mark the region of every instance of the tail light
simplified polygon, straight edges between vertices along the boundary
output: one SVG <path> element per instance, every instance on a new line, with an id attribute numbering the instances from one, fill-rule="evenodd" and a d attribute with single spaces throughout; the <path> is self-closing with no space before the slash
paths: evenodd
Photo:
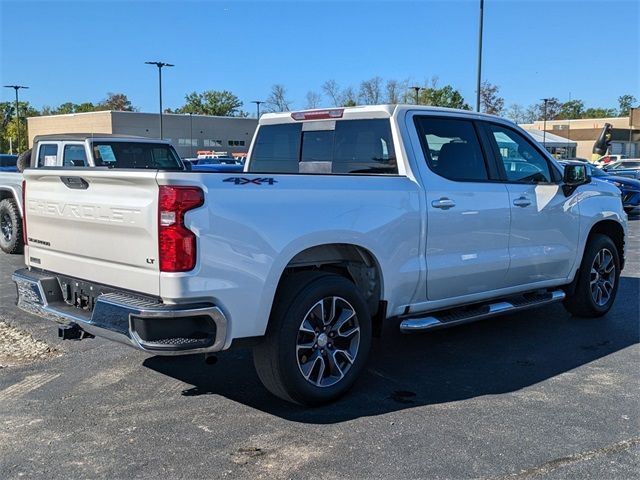
<path id="1" fill-rule="evenodd" d="M 204 201 L 202 190 L 198 187 L 184 186 L 160 186 L 159 193 L 159 217 L 158 221 L 159 241 L 159 267 L 161 272 L 183 272 L 192 270 L 196 264 L 196 235 L 184 226 L 184 214 L 188 211 L 202 205 Z"/>
<path id="2" fill-rule="evenodd" d="M 26 216 L 27 212 L 26 195 L 26 182 L 24 179 L 22 182 L 22 226 L 23 244 L 26 245 L 28 244 L 27 227 Z"/>

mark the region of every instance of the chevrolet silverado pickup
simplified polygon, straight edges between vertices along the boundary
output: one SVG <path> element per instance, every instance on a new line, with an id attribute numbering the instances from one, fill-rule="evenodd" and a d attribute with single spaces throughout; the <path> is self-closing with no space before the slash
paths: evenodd
<path id="1" fill-rule="evenodd" d="M 93 133 L 95 134 L 57 134 L 36 136 L 33 141 L 33 147 L 21 154 L 17 161 L 17 171 L 0 171 L 0 249 L 6 253 L 23 253 L 22 218 L 23 209 L 22 200 L 22 187 L 23 177 L 21 172 L 27 167 L 37 168 L 50 167 L 123 167 L 114 163 L 112 148 L 129 148 L 138 163 L 127 166 L 138 168 L 155 168 L 161 166 L 156 159 L 140 154 L 146 145 L 154 144 L 161 150 L 156 150 L 177 159 L 178 155 L 168 141 L 151 140 L 147 138 Z"/>
<path id="2" fill-rule="evenodd" d="M 561 301 L 576 318 L 605 316 L 614 302 L 624 261 L 626 221 L 618 188 L 588 175 L 585 165 L 561 166 L 520 127 L 498 117 L 464 111 L 417 106 L 385 105 L 262 115 L 242 173 L 205 173 L 174 168 L 118 168 L 84 168 L 48 167 L 25 170 L 26 268 L 14 272 L 20 308 L 60 322 L 81 336 L 102 335 L 155 355 L 210 354 L 237 346 L 252 346 L 256 372 L 268 390 L 287 401 L 310 405 L 328 403 L 346 392 L 363 370 L 373 337 L 380 334 L 383 322 L 394 322 L 403 333 L 423 332 Z"/>

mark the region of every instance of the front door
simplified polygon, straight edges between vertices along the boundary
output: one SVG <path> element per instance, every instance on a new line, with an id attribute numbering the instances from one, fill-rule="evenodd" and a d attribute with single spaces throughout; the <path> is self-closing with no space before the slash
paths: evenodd
<path id="1" fill-rule="evenodd" d="M 573 195 L 566 197 L 561 188 L 561 175 L 548 159 L 532 143 L 516 130 L 503 125 L 487 124 L 488 137 L 498 158 L 499 167 L 504 168 L 505 185 L 508 190 L 511 213 L 511 227 L 509 243 L 510 266 L 507 278 L 508 285 L 513 286 L 563 278 L 567 276 L 576 260 L 579 230 L 579 215 L 578 206 Z"/>
<path id="2" fill-rule="evenodd" d="M 509 265 L 508 243 L 510 214 L 508 193 L 505 184 L 496 181 L 495 167 L 488 163 L 480 144 L 474 121 L 424 115 L 414 117 L 425 161 L 428 168 L 423 170 L 427 177 L 424 181 L 426 194 L 427 228 L 426 262 L 427 266 L 427 299 L 433 301 L 491 291 L 505 286 L 505 278 Z"/>

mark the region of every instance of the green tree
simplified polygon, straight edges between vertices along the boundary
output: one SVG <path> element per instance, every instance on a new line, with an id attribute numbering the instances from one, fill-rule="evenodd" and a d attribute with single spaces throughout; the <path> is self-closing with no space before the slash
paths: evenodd
<path id="1" fill-rule="evenodd" d="M 115 111 L 134 111 L 137 110 L 133 107 L 131 102 L 126 95 L 122 93 L 107 92 L 107 98 L 98 105 L 99 109 L 103 109 Z"/>
<path id="2" fill-rule="evenodd" d="M 189 113 L 205 115 L 240 117 L 246 117 L 248 114 L 240 109 L 243 104 L 238 97 L 226 90 L 222 91 L 209 90 L 201 93 L 193 92 L 185 96 L 185 105 L 175 110 L 175 113 Z"/>
<path id="3" fill-rule="evenodd" d="M 427 87 L 420 91 L 419 96 L 420 104 L 443 107 L 471 110 L 471 107 L 465 102 L 463 97 L 459 91 L 455 89 L 450 85 L 446 85 L 440 88 L 436 86 Z"/>
<path id="4" fill-rule="evenodd" d="M 588 108 L 583 112 L 582 118 L 605 118 L 616 117 L 617 112 L 615 108 L 611 108 L 591 107 L 593 108 Z"/>
<path id="5" fill-rule="evenodd" d="M 11 144 L 13 147 L 13 152 L 21 152 L 27 149 L 28 139 L 28 135 L 26 118 L 30 117 L 39 116 L 40 112 L 31 106 L 26 102 L 21 101 L 18 105 L 20 116 L 19 124 L 15 114 L 15 102 L 0 102 L 0 152 L 8 152 Z M 18 128 L 20 132 L 20 145 L 17 145 Z"/>
<path id="6" fill-rule="evenodd" d="M 618 115 L 622 117 L 629 115 L 630 110 L 637 101 L 636 97 L 630 94 L 626 94 L 618 97 L 619 110 Z"/>
<path id="7" fill-rule="evenodd" d="M 499 95 L 499 87 L 486 81 L 484 81 L 481 86 L 480 91 L 480 103 L 482 112 L 497 115 L 501 114 L 504 108 L 504 98 Z"/>
<path id="8" fill-rule="evenodd" d="M 573 99 L 575 100 L 570 100 L 561 104 L 560 111 L 558 115 L 557 119 L 577 119 L 582 118 L 584 111 L 584 101 L 577 99 Z"/>

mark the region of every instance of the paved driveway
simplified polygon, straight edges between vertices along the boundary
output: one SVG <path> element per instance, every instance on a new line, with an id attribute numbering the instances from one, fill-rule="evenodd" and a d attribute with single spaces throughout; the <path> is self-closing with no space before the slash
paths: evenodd
<path id="1" fill-rule="evenodd" d="M 260 478 L 631 478 L 640 471 L 639 305 L 640 275 L 640 220 L 634 216 L 628 241 L 628 262 L 614 309 L 602 320 L 573 319 L 558 305 L 425 335 L 401 336 L 391 324 L 373 350 L 370 366 L 351 394 L 332 406 L 309 410 L 288 405 L 271 396 L 260 384 L 253 369 L 250 350 L 225 351 L 214 366 L 205 365 L 201 357 L 155 358 L 101 339 L 59 343 L 54 325 L 19 311 L 13 305 L 15 293 L 9 274 L 22 263 L 20 257 L 0 255 L 0 318 L 59 349 L 62 353 L 31 364 L 0 369 L 0 479 L 24 476 L 55 478 L 86 477 L 210 478 L 227 477 Z"/>

